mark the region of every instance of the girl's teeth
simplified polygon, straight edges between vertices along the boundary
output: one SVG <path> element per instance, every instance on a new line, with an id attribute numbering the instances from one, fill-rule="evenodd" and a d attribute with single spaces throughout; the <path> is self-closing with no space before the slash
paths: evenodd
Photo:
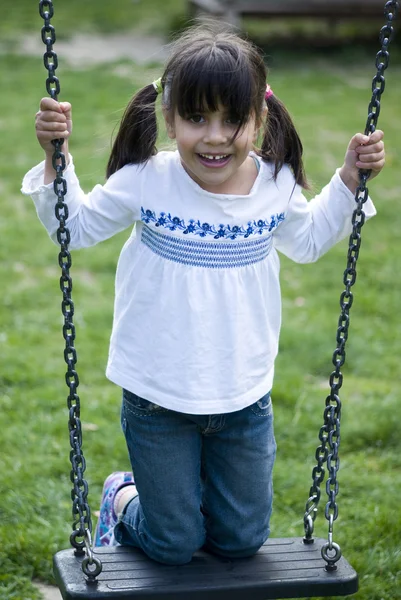
<path id="1" fill-rule="evenodd" d="M 226 158 L 227 158 L 228 155 L 218 155 L 214 156 L 212 155 L 200 154 L 201 157 L 211 160 L 220 160 Z"/>

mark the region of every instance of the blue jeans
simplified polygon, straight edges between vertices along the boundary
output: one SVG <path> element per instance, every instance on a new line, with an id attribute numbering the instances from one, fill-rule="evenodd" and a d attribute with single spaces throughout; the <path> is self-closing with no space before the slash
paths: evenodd
<path id="1" fill-rule="evenodd" d="M 138 494 L 125 508 L 115 529 L 115 537 L 120 544 L 139 547 L 151 558 L 161 563 L 178 565 L 188 563 L 199 548 L 230 558 L 252 556 L 269 537 L 269 524 L 272 508 L 272 473 L 276 450 L 273 428 L 273 414 L 270 393 L 254 404 L 242 410 L 227 414 L 207 415 L 193 415 L 180 413 L 163 408 L 124 390 L 121 418 Z"/>

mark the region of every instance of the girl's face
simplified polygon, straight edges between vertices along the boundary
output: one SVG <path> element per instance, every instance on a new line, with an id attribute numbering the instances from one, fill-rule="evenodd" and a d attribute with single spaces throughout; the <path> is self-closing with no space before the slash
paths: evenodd
<path id="1" fill-rule="evenodd" d="M 232 120 L 223 107 L 214 112 L 204 112 L 183 118 L 176 112 L 173 123 L 165 112 L 168 135 L 172 139 L 176 139 L 177 146 L 183 167 L 194 181 L 204 189 L 212 193 L 225 194 L 236 194 L 249 193 L 242 191 L 247 187 L 251 188 L 255 178 L 255 171 L 249 168 L 247 159 L 250 151 L 255 143 L 261 123 L 252 116 L 233 141 L 233 137 L 239 124 Z M 252 181 L 246 182 L 253 176 Z"/>

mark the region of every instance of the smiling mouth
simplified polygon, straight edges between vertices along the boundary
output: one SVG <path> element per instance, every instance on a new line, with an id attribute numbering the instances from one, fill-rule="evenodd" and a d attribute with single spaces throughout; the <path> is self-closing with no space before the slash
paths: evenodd
<path id="1" fill-rule="evenodd" d="M 232 156 L 231 154 L 208 154 L 198 153 L 198 157 L 202 165 L 209 167 L 223 167 L 231 160 Z"/>

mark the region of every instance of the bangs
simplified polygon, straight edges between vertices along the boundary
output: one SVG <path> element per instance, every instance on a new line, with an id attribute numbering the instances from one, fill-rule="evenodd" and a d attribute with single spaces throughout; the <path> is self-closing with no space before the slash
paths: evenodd
<path id="1" fill-rule="evenodd" d="M 258 96 L 248 63 L 240 53 L 232 54 L 232 48 L 225 48 L 217 44 L 212 46 L 204 47 L 194 52 L 179 64 L 172 77 L 171 90 L 171 106 L 175 108 L 182 118 L 205 112 L 214 112 L 222 108 L 226 111 L 230 118 L 234 118 L 238 123 L 238 132 L 244 126 L 253 113 L 257 114 Z"/>

